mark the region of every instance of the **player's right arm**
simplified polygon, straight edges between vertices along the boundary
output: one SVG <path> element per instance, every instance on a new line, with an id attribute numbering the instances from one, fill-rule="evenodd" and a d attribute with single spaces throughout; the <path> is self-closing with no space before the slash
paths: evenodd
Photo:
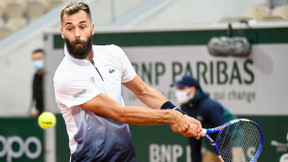
<path id="1" fill-rule="evenodd" d="M 145 126 L 150 125 L 169 124 L 174 132 L 180 133 L 187 137 L 192 136 L 198 139 L 200 138 L 201 127 L 201 123 L 198 121 L 180 113 L 180 112 L 173 110 L 166 110 L 150 109 L 145 107 L 137 106 L 121 106 L 118 102 L 100 92 L 97 96 L 81 105 L 79 105 L 83 108 L 93 112 L 99 115 L 111 118 L 119 122 L 135 125 L 140 125 Z M 191 126 L 191 122 L 193 123 Z"/>
<path id="2" fill-rule="evenodd" d="M 72 110 L 74 106 L 80 106 L 83 108 L 95 113 L 96 114 L 111 118 L 119 122 L 136 125 L 148 125 L 169 124 L 174 132 L 182 133 L 185 136 L 193 136 L 197 138 L 201 136 L 199 134 L 202 128 L 200 122 L 194 119 L 182 114 L 177 111 L 173 110 L 169 110 L 151 109 L 146 107 L 136 106 L 123 106 L 115 100 L 99 91 L 97 87 L 93 85 L 93 80 L 87 79 L 86 74 L 83 74 L 83 72 L 79 70 L 75 72 L 69 69 L 67 69 L 68 65 L 64 66 L 65 67 L 59 66 L 54 76 L 54 81 L 55 95 L 57 102 L 58 102 L 64 105 L 68 108 Z M 62 64 L 68 63 L 67 61 Z"/>

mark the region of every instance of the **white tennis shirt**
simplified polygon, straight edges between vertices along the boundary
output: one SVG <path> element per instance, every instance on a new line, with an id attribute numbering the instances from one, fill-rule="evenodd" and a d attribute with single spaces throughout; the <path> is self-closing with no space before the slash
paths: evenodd
<path id="1" fill-rule="evenodd" d="M 107 157 L 111 162 L 111 157 L 116 159 L 131 160 L 135 155 L 129 128 L 127 124 L 117 122 L 113 120 L 96 114 L 78 106 L 92 99 L 100 93 L 102 93 L 114 99 L 122 105 L 125 105 L 121 93 L 121 83 L 131 81 L 136 75 L 135 71 L 123 50 L 115 45 L 104 45 L 106 46 L 92 45 L 94 65 L 89 61 L 85 59 L 83 60 L 73 58 L 68 52 L 66 48 L 64 50 L 65 56 L 56 71 L 54 77 L 54 84 L 56 100 L 66 124 L 66 127 L 69 138 L 69 145 L 71 152 L 71 161 L 81 159 L 81 156 L 87 156 L 86 161 L 105 161 Z"/>

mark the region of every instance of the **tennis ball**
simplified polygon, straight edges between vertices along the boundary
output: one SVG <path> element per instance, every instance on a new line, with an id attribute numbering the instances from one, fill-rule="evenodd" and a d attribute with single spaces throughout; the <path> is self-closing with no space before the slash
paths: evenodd
<path id="1" fill-rule="evenodd" d="M 53 113 L 49 112 L 43 112 L 43 114 L 42 112 L 38 118 L 38 124 L 41 128 L 46 129 L 53 127 L 56 123 L 56 118 Z"/>

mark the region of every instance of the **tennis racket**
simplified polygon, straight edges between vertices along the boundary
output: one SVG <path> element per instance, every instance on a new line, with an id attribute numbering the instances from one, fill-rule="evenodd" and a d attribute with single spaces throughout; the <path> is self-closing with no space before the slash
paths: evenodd
<path id="1" fill-rule="evenodd" d="M 261 129 L 258 124 L 253 121 L 246 119 L 234 119 L 220 126 L 214 128 L 208 129 L 202 129 L 201 135 L 211 144 L 217 155 L 219 159 L 223 162 L 254 162 L 259 156 L 262 149 L 263 143 L 263 134 Z"/>

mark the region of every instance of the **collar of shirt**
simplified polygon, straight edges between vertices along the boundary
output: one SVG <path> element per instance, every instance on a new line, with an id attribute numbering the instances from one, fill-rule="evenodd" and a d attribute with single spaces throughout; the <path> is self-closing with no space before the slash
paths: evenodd
<path id="1" fill-rule="evenodd" d="M 66 46 L 64 46 L 64 51 L 65 57 L 66 57 L 74 63 L 78 65 L 84 65 L 91 64 L 91 62 L 89 60 L 85 59 L 77 59 L 71 56 L 68 51 Z M 94 58 L 94 51 L 92 46 L 93 60 Z"/>

